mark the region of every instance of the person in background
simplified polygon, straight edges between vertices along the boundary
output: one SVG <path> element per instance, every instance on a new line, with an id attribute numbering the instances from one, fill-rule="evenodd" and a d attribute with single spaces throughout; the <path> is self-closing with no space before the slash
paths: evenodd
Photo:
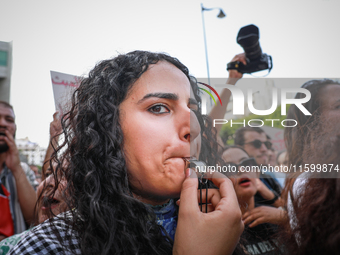
<path id="1" fill-rule="evenodd" d="M 286 175 L 285 173 L 280 170 L 282 169 L 275 168 L 278 169 L 273 172 L 268 172 L 266 173 L 276 179 L 280 185 L 282 189 L 284 186 Z M 269 150 L 268 148 L 268 157 L 269 155 L 268 163 L 268 167 L 272 167 L 279 166 L 277 163 L 277 158 L 278 152 L 274 149 L 273 145 Z M 267 142 L 268 140 L 271 144 L 272 143 L 271 138 L 268 134 L 267 137 Z"/>
<path id="2" fill-rule="evenodd" d="M 276 162 L 277 160 L 277 165 L 280 165 L 278 166 L 282 165 L 287 166 L 288 161 L 287 156 L 287 151 L 285 150 L 278 152 Z"/>
<path id="3" fill-rule="evenodd" d="M 315 121 L 323 123 L 311 123 L 312 126 L 320 126 L 310 130 L 306 138 L 310 142 L 304 146 L 304 152 L 300 154 L 302 162 L 307 162 L 310 169 L 315 168 L 315 172 L 306 171 L 296 179 L 291 191 L 287 205 L 289 214 L 289 220 L 286 224 L 287 229 L 282 237 L 287 243 L 289 250 L 289 254 L 296 255 L 340 254 L 340 205 L 339 201 L 340 197 L 339 171 L 340 167 L 340 124 L 339 120 L 340 114 L 339 108 L 335 108 L 335 105 L 331 104 L 333 115 L 338 115 L 338 118 L 329 119 L 325 116 Z M 340 97 L 340 85 L 339 87 L 337 94 Z"/>
<path id="4" fill-rule="evenodd" d="M 272 146 L 271 142 L 268 141 L 265 133 L 262 128 L 256 127 L 242 127 L 236 130 L 234 144 L 241 147 L 248 153 L 249 156 L 254 158 L 261 171 L 259 178 L 264 184 L 267 188 L 271 190 L 270 195 L 264 197 L 259 193 L 255 196 L 256 202 L 261 204 L 268 205 L 273 205 L 276 203 L 282 204 L 279 202 L 282 188 L 277 180 L 271 176 L 267 174 L 262 172 L 262 166 L 267 166 L 268 162 L 268 151 Z M 269 193 L 265 192 L 264 195 Z"/>
<path id="5" fill-rule="evenodd" d="M 26 230 L 28 225 L 31 224 L 34 218 L 34 208 L 36 201 L 36 196 L 35 189 L 38 185 L 34 172 L 30 169 L 28 165 L 20 162 L 19 153 L 14 138 L 15 138 L 16 128 L 14 111 L 12 106 L 6 102 L 0 100 L 0 179 L 1 183 L 10 194 L 9 201 L 9 205 L 11 213 L 11 219 L 1 218 L 0 221 L 11 222 L 13 223 L 14 230 L 14 234 L 20 233 Z M 0 241 L 8 236 L 0 234 Z"/>
<path id="6" fill-rule="evenodd" d="M 37 182 L 40 184 L 41 180 L 41 173 L 40 175 L 38 166 L 32 164 L 30 165 L 29 166 L 34 173 L 36 177 Z"/>
<path id="7" fill-rule="evenodd" d="M 63 212 L 67 211 L 67 206 L 64 199 L 62 194 L 66 184 L 64 177 L 60 180 L 60 184 L 53 198 L 49 198 L 49 191 L 53 189 L 55 184 L 54 177 L 51 168 L 48 168 L 45 174 L 45 179 L 41 182 L 37 188 L 37 196 L 38 200 L 36 204 L 34 226 L 42 223 L 48 219 L 56 216 Z M 3 255 L 7 254 L 27 233 L 27 232 L 31 230 L 27 230 L 21 233 L 16 234 L 5 239 L 0 242 L 0 254 Z M 44 189 L 45 185 L 49 189 Z"/>
<path id="8" fill-rule="evenodd" d="M 258 191 L 258 183 L 262 183 L 257 177 L 257 172 L 245 172 L 245 167 L 257 166 L 254 158 L 249 157 L 245 150 L 238 146 L 227 146 L 222 156 L 226 163 L 226 165 L 234 166 L 239 171 L 238 174 L 231 176 L 230 178 L 233 182 L 236 193 L 243 217 L 242 216 L 246 228 L 241 236 L 241 246 L 243 246 L 247 253 L 245 254 L 276 254 L 284 254 L 284 246 L 276 237 L 278 225 L 282 224 L 286 216 L 285 211 L 277 208 L 260 205 L 255 202 L 255 195 Z"/>
<path id="9" fill-rule="evenodd" d="M 39 184 L 37 188 L 37 199 L 35 211 L 34 223 L 31 225 L 37 225 L 43 223 L 46 219 L 52 218 L 61 213 L 67 211 L 67 207 L 64 199 L 62 193 L 65 187 L 66 183 L 64 178 L 60 180 L 60 184 L 57 191 L 55 196 L 50 199 L 48 194 L 55 186 L 55 182 L 53 172 L 50 163 L 51 156 L 54 151 L 52 144 L 57 148 L 57 141 L 53 139 L 62 131 L 60 120 L 58 117 L 58 112 L 53 114 L 53 120 L 50 124 L 50 142 L 46 152 L 45 160 L 42 171 L 43 175 L 43 180 Z M 11 248 L 13 248 L 26 234 L 29 230 L 19 233 L 5 239 L 0 242 L 0 254 L 3 255 L 7 254 Z M 35 169 L 37 172 L 38 168 L 34 165 L 30 165 L 31 169 Z M 46 190 L 45 186 L 49 187 Z"/>
<path id="10" fill-rule="evenodd" d="M 272 166 L 276 166 L 277 164 L 277 159 L 276 161 L 277 156 L 277 152 L 272 146 L 272 148 L 268 150 L 269 159 L 268 160 L 268 165 Z"/>
<path id="11" fill-rule="evenodd" d="M 339 232 L 340 219 L 339 210 L 339 177 L 335 167 L 339 167 L 340 144 L 339 139 L 340 99 L 340 82 L 330 79 L 310 80 L 301 86 L 310 91 L 311 99 L 303 105 L 312 115 L 305 116 L 295 105 L 291 105 L 286 118 L 297 120 L 298 126 L 285 129 L 285 138 L 287 153 L 288 165 L 297 166 L 302 166 L 302 170 L 297 173 L 290 173 L 290 177 L 285 184 L 284 192 L 287 202 L 288 219 L 287 224 L 287 235 L 283 237 L 289 240 L 289 248 L 290 254 L 339 254 L 340 249 Z M 294 98 L 305 98 L 305 93 L 298 93 Z M 313 166 L 317 173 L 313 174 L 311 170 Z M 320 172 L 320 166 L 325 167 Z"/>

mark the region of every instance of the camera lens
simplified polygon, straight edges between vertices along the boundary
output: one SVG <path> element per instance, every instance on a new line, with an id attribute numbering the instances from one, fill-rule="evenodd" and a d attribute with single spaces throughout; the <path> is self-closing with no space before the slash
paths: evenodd
<path id="1" fill-rule="evenodd" d="M 246 57 L 250 60 L 254 60 L 260 58 L 262 54 L 262 51 L 259 42 L 259 30 L 257 26 L 253 25 L 247 25 L 249 26 L 242 27 L 239 31 L 238 35 L 237 36 L 237 43 L 241 45 L 241 46 L 244 50 Z"/>

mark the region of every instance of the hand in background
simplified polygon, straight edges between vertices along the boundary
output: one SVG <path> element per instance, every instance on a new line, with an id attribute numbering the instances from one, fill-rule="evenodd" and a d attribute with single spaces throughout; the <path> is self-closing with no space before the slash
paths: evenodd
<path id="1" fill-rule="evenodd" d="M 266 206 L 261 206 L 253 209 L 245 213 L 244 214 L 242 218 L 243 220 L 245 225 L 249 225 L 251 228 L 264 223 L 269 223 L 279 225 L 283 223 L 285 221 L 286 213 L 284 210 L 277 208 Z"/>
<path id="2" fill-rule="evenodd" d="M 275 195 L 273 191 L 268 188 L 258 177 L 256 180 L 256 182 L 257 190 L 262 197 L 266 200 L 270 200 L 274 199 Z M 280 198 L 282 197 L 278 197 L 278 198 L 272 205 L 278 208 L 284 205 L 284 201 Z"/>
<path id="3" fill-rule="evenodd" d="M 19 173 L 23 173 L 23 171 L 20 171 L 21 167 L 20 162 L 19 152 L 15 143 L 15 141 L 13 135 L 7 130 L 5 130 L 5 136 L 3 136 L 4 141 L 6 142 L 9 148 L 5 153 L 6 155 L 5 159 L 6 157 L 5 163 L 7 167 L 11 170 L 14 176 L 15 176 Z"/>
<path id="4" fill-rule="evenodd" d="M 53 115 L 53 120 L 50 124 L 50 138 L 54 137 L 55 135 L 60 134 L 62 130 L 61 121 L 61 120 L 59 116 L 59 112 L 57 110 Z"/>

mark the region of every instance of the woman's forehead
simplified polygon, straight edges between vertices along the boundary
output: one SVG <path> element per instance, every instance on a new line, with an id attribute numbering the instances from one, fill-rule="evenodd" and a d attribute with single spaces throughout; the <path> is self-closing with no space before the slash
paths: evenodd
<path id="1" fill-rule="evenodd" d="M 185 93 L 190 95 L 190 90 L 191 86 L 188 78 L 182 71 L 172 64 L 168 62 L 164 61 L 159 61 L 158 63 L 150 65 L 147 71 L 141 75 L 141 77 L 137 80 L 132 88 L 132 94 L 134 89 L 136 91 L 143 94 L 150 92 L 161 91 L 175 93 Z"/>

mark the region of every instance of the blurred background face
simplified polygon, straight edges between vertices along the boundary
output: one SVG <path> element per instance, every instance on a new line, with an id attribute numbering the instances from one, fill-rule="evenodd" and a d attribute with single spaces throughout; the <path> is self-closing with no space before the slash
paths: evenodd
<path id="1" fill-rule="evenodd" d="M 10 108 L 1 104 L 0 105 L 0 153 L 6 151 L 8 148 L 7 143 L 3 140 L 3 136 L 5 136 L 5 130 L 8 130 L 10 134 L 14 137 L 15 135 L 16 127 L 15 120 L 15 116 L 13 110 Z"/>
<path id="2" fill-rule="evenodd" d="M 124 101 L 120 104 L 120 121 L 124 137 L 124 149 L 129 177 L 129 181 L 134 193 L 141 201 L 151 204 L 163 204 L 170 198 L 178 197 L 185 177 L 185 164 L 183 157 L 198 157 L 200 142 L 200 127 L 197 119 L 193 111 L 197 107 L 196 100 L 189 97 L 193 94 L 189 80 L 183 72 L 173 65 L 165 61 L 161 61 L 156 64 L 150 66 L 148 70 L 137 80 Z M 190 143 L 194 144 L 192 150 L 190 150 Z"/>
<path id="3" fill-rule="evenodd" d="M 260 140 L 261 142 L 266 142 L 267 138 L 265 133 L 260 133 L 253 131 L 246 131 L 244 135 L 244 143 L 243 147 L 250 157 L 253 157 L 256 161 L 256 163 L 260 166 L 261 164 L 264 165 L 268 164 L 268 150 L 264 143 L 262 143 L 261 147 L 260 148 L 256 148 L 251 142 L 255 141 L 256 140 Z"/>
<path id="4" fill-rule="evenodd" d="M 284 152 L 283 152 L 278 156 L 277 161 L 278 165 L 281 166 L 281 165 L 284 166 L 288 164 L 287 153 L 285 150 Z"/>
<path id="5" fill-rule="evenodd" d="M 277 156 L 277 151 L 276 151 L 272 149 L 271 150 L 267 150 L 268 154 L 268 165 L 272 166 L 276 166 L 277 164 L 277 160 L 276 162 Z"/>
<path id="6" fill-rule="evenodd" d="M 46 179 L 40 183 L 37 189 L 37 197 L 39 198 L 41 194 L 41 196 L 37 211 L 38 211 L 38 220 L 39 224 L 54 216 L 50 214 L 50 209 L 55 216 L 67 210 L 67 205 L 63 198 L 62 193 L 67 184 L 66 180 L 62 179 L 59 183 L 58 188 L 55 193 L 53 197 L 49 195 L 51 190 L 55 187 L 55 183 L 54 176 L 49 168 L 46 173 Z M 47 187 L 43 190 L 44 186 Z"/>
<path id="7" fill-rule="evenodd" d="M 247 200 L 254 196 L 255 195 L 257 191 L 256 184 L 256 173 L 242 173 L 235 175 L 230 177 L 230 178 L 233 182 L 236 194 L 239 201 Z M 229 148 L 223 153 L 222 157 L 225 162 L 228 163 L 228 162 L 238 164 L 247 159 L 249 159 L 249 156 L 242 150 L 238 148 Z"/>

